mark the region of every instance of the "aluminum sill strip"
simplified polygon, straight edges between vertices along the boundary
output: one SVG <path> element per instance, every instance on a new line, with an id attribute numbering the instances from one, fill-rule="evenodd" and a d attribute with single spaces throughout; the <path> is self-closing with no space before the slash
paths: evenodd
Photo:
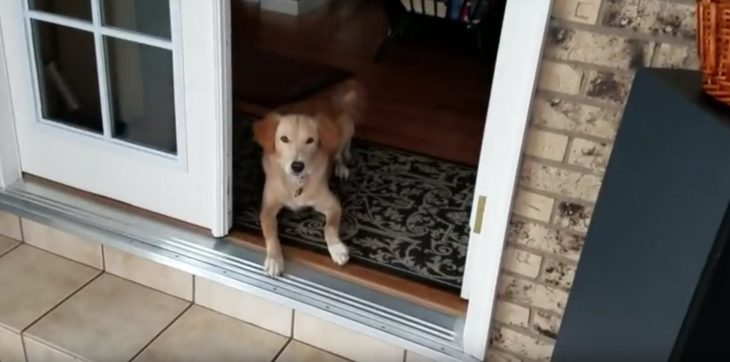
<path id="1" fill-rule="evenodd" d="M 23 217 L 46 224 L 52 227 L 115 247 L 145 258 L 210 279 L 356 330 L 361 333 L 385 340 L 412 351 L 441 360 L 476 361 L 462 351 L 461 344 L 463 321 L 453 317 L 377 291 L 350 283 L 292 262 L 288 263 L 285 276 L 273 279 L 262 273 L 263 253 L 219 239 L 184 229 L 163 221 L 146 218 L 129 211 L 103 204 L 29 180 L 22 180 L 0 191 L 0 208 Z"/>

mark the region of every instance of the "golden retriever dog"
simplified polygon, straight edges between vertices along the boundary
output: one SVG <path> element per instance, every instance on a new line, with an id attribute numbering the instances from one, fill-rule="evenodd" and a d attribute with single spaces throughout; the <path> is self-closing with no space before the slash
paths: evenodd
<path id="1" fill-rule="evenodd" d="M 304 101 L 282 107 L 255 123 L 253 127 L 255 140 L 263 149 L 262 163 L 266 178 L 261 206 L 260 221 L 266 245 L 265 272 L 271 276 L 278 276 L 283 272 L 284 262 L 278 235 L 277 215 L 282 208 L 297 209 L 311 207 L 325 216 L 324 237 L 332 260 L 339 265 L 344 265 L 349 259 L 348 249 L 340 239 L 339 230 L 341 215 L 341 204 L 329 188 L 329 181 L 332 173 L 342 179 L 350 177 L 346 163 L 350 160 L 350 141 L 354 133 L 356 123 L 360 117 L 364 99 L 363 87 L 357 82 L 349 81 L 328 92 L 322 93 Z"/>

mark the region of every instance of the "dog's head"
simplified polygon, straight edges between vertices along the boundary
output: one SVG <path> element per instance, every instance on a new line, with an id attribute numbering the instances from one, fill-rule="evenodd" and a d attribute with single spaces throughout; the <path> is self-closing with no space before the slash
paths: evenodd
<path id="1" fill-rule="evenodd" d="M 319 152 L 324 152 L 330 156 L 335 152 L 340 141 L 339 129 L 334 122 L 318 117 L 316 118 L 298 114 L 286 115 L 281 115 L 273 113 L 254 124 L 253 128 L 256 141 L 262 148 L 265 155 L 273 155 L 278 163 L 287 174 L 297 176 L 306 176 L 314 156 Z"/>

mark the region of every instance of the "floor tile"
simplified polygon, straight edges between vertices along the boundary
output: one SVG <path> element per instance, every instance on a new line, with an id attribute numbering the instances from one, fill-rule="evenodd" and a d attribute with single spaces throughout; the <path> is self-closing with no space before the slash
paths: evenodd
<path id="1" fill-rule="evenodd" d="M 26 219 L 22 219 L 24 241 L 29 244 L 76 261 L 86 264 L 98 269 L 103 269 L 102 252 L 100 243 L 88 240 L 82 238 L 48 226 Z"/>
<path id="2" fill-rule="evenodd" d="M 411 351 L 407 351 L 406 353 L 406 357 L 405 361 L 408 362 L 437 362 L 434 360 L 419 354 Z"/>
<path id="3" fill-rule="evenodd" d="M 14 239 L 3 236 L 0 235 L 0 256 L 4 254 L 12 249 L 18 245 L 19 245 L 19 242 Z"/>
<path id="4" fill-rule="evenodd" d="M 12 331 L 3 327 L 0 327 L 0 361 L 7 362 L 24 362 L 25 360 L 23 345 L 20 334 Z"/>
<path id="5" fill-rule="evenodd" d="M 37 319 L 50 310 L 97 275 L 100 271 L 27 245 L 22 245 L 0 258 L 0 303 L 0 325 L 18 333 L 27 327 Z"/>
<path id="6" fill-rule="evenodd" d="M 185 301 L 109 274 L 103 274 L 36 323 L 25 334 L 40 342 L 83 359 L 94 361 L 115 361 L 130 360 L 181 313 L 190 304 Z"/>
<path id="7" fill-rule="evenodd" d="M 8 237 L 17 240 L 22 240 L 22 233 L 20 223 L 18 216 L 4 211 L 0 211 L 0 235 Z"/>
<path id="8" fill-rule="evenodd" d="M 136 358 L 134 362 L 144 362 L 187 361 L 191 362 L 222 361 L 272 361 L 284 346 L 288 338 L 213 311 L 197 306 L 192 306 L 148 347 Z"/>
<path id="9" fill-rule="evenodd" d="M 192 301 L 193 295 L 193 276 L 190 274 L 114 248 L 104 246 L 104 258 L 106 271 L 124 278 L 186 300 Z"/>
<path id="10" fill-rule="evenodd" d="M 308 345 L 295 340 L 292 340 L 276 360 L 276 362 L 308 362 L 312 361 L 325 362 L 345 362 L 348 360 Z"/>
<path id="11" fill-rule="evenodd" d="M 395 346 L 316 317 L 297 311 L 294 320 L 294 339 L 355 361 L 366 362 L 370 361 L 377 362 L 392 361 L 402 362 L 404 357 L 404 350 Z"/>
<path id="12" fill-rule="evenodd" d="M 291 336 L 292 318 L 293 310 L 291 309 L 238 290 L 197 276 L 195 282 L 195 302 L 205 307 L 285 336 Z"/>
<path id="13" fill-rule="evenodd" d="M 24 337 L 25 350 L 28 362 L 75 362 L 79 361 L 71 355 L 58 350 L 40 342 L 39 342 L 32 338 Z"/>

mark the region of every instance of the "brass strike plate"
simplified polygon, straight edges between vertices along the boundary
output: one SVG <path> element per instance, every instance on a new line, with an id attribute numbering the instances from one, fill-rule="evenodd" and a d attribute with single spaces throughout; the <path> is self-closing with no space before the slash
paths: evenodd
<path id="1" fill-rule="evenodd" d="M 474 228 L 474 233 L 479 234 L 481 233 L 482 226 L 483 222 L 483 218 L 486 206 L 486 200 L 487 200 L 486 196 L 482 196 L 480 195 L 477 202 L 476 215 L 475 223 Z"/>

